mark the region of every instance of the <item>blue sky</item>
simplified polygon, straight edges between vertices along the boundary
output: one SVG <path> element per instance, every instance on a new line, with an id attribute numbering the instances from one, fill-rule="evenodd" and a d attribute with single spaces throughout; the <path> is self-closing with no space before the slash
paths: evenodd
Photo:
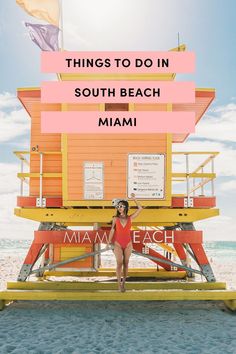
<path id="1" fill-rule="evenodd" d="M 95 0 L 84 1 L 80 0 L 63 0 L 65 49 L 92 50 L 167 50 L 177 45 L 177 33 L 180 32 L 180 40 L 186 44 L 189 50 L 195 51 L 197 59 L 196 72 L 193 77 L 198 87 L 214 87 L 217 91 L 217 101 L 221 103 L 227 103 L 234 94 L 234 79 L 236 75 L 236 52 L 235 15 L 236 5 L 233 0 L 220 1 L 216 0 L 200 1 L 190 0 L 168 0 L 164 1 L 152 0 L 101 0 L 97 6 Z M 31 43 L 22 24 L 23 21 L 31 21 L 36 24 L 40 21 L 28 15 L 12 0 L 1 1 L 0 12 L 0 32 L 1 38 L 0 45 L 2 66 L 1 73 L 0 90 L 12 92 L 18 87 L 27 86 L 38 86 L 42 78 L 40 74 L 39 49 Z M 73 28 L 77 31 L 71 35 L 71 31 Z M 116 6 L 120 11 L 117 16 Z"/>
<path id="2" fill-rule="evenodd" d="M 179 75 L 177 79 L 194 80 L 197 87 L 211 87 L 216 89 L 216 99 L 205 117 L 199 124 L 196 134 L 183 145 L 175 147 L 176 151 L 188 149 L 222 151 L 216 166 L 218 176 L 216 187 L 221 215 L 217 220 L 208 221 L 208 232 L 211 238 L 221 239 L 217 230 L 225 229 L 232 240 L 236 232 L 234 201 L 236 186 L 236 170 L 235 166 L 236 150 L 235 138 L 236 134 L 236 94 L 235 90 L 236 68 L 236 26 L 235 21 L 236 5 L 235 1 L 204 0 L 99 0 L 63 0 L 64 48 L 68 50 L 167 50 L 177 46 L 177 33 L 180 32 L 180 42 L 187 44 L 187 49 L 195 52 L 197 59 L 196 72 L 192 75 Z M 16 167 L 19 165 L 11 150 L 27 149 L 29 142 L 29 118 L 14 98 L 17 87 L 27 87 L 40 86 L 41 81 L 54 77 L 40 74 L 40 49 L 29 39 L 22 21 L 37 23 L 42 22 L 28 15 L 12 0 L 2 1 L 0 5 L 0 47 L 1 57 L 0 80 L 0 121 L 1 127 L 0 136 L 2 188 L 0 190 L 2 197 L 1 207 L 5 218 L 3 229 L 7 232 L 9 224 L 16 220 L 11 214 L 15 203 L 15 196 L 19 188 L 19 183 L 15 177 Z M 8 188 L 3 187 L 7 183 Z"/>

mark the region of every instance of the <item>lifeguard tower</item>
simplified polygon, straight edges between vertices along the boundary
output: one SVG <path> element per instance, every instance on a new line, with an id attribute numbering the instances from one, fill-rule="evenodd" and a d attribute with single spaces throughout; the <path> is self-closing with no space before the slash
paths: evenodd
<path id="1" fill-rule="evenodd" d="M 35 231 L 33 241 L 19 273 L 17 281 L 8 283 L 7 290 L 0 293 L 1 304 L 15 300 L 223 300 L 230 309 L 236 309 L 236 291 L 225 290 L 227 284 L 217 282 L 203 246 L 203 232 L 194 229 L 194 222 L 219 215 L 214 190 L 214 160 L 218 152 L 200 151 L 172 152 L 172 143 L 184 143 L 188 134 L 153 133 L 148 134 L 42 134 L 40 127 L 40 111 L 194 111 L 198 123 L 215 97 L 215 89 L 197 88 L 195 103 L 187 104 L 42 104 L 40 99 L 41 93 L 39 88 L 20 88 L 17 96 L 31 119 L 31 132 L 30 151 L 19 151 L 15 152 L 21 163 L 21 171 L 18 175 L 21 185 L 21 193 L 17 199 L 16 216 L 40 222 L 39 230 Z M 134 220 L 132 233 L 134 242 L 134 253 L 149 259 L 151 268 L 137 268 L 129 270 L 129 277 L 137 280 L 127 283 L 127 291 L 123 293 L 116 292 L 116 281 L 93 282 L 94 277 L 115 277 L 115 269 L 102 267 L 101 244 L 106 243 L 114 211 L 113 198 L 121 199 L 130 197 L 132 191 L 136 194 L 145 208 L 138 218 Z M 166 74 L 60 74 L 60 80 L 125 80 L 175 80 L 175 73 Z M 77 281 L 46 281 L 51 277 L 76 277 Z M 200 275 L 204 281 L 194 281 L 194 274 Z M 28 183 L 28 194 L 24 195 L 24 183 Z M 192 163 L 197 157 L 198 165 L 191 170 Z M 176 159 L 183 157 L 183 163 L 175 165 Z M 181 166 L 182 171 L 174 171 L 174 166 Z M 172 50 L 186 50 L 184 45 Z M 82 281 L 83 277 L 91 278 L 91 281 Z M 34 275 L 38 280 L 31 281 Z M 131 209 L 136 207 L 130 202 Z"/>

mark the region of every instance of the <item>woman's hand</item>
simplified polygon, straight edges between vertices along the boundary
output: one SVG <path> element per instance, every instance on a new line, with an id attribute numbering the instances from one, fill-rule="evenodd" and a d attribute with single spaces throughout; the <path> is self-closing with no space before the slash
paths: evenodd
<path id="1" fill-rule="evenodd" d="M 133 193 L 131 193 L 131 198 L 134 202 L 138 208 L 139 209 L 130 216 L 132 220 L 133 219 L 136 218 L 140 213 L 143 209 L 143 208 L 137 200 L 136 201 L 135 194 Z"/>

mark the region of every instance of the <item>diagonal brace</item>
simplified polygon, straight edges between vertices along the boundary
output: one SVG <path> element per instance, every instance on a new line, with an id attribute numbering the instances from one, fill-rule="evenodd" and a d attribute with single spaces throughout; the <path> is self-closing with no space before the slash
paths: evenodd
<path id="1" fill-rule="evenodd" d="M 64 261 L 59 262 L 54 264 L 46 265 L 48 266 L 41 267 L 30 272 L 30 274 L 35 274 L 43 272 L 47 270 L 50 270 L 73 262 L 84 259 L 90 257 L 94 257 L 94 256 L 102 253 L 107 251 L 111 249 L 111 247 L 109 248 L 105 248 L 99 251 L 98 251 L 87 253 L 83 255 L 71 258 Z"/>
<path id="2" fill-rule="evenodd" d="M 137 255 L 145 257 L 149 259 L 157 261 L 161 261 L 162 262 L 170 265 L 173 266 L 189 271 L 195 273 L 203 275 L 202 271 L 197 270 L 190 267 L 189 267 L 182 265 L 176 263 L 171 261 L 161 259 L 161 258 L 156 257 L 141 253 L 138 252 L 133 250 L 132 253 L 136 254 Z"/>

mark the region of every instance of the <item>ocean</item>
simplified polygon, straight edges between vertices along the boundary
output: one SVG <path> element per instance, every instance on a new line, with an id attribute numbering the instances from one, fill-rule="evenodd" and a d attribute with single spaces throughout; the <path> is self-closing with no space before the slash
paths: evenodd
<path id="1" fill-rule="evenodd" d="M 220 260 L 223 262 L 231 262 L 236 259 L 236 241 L 215 241 L 213 242 L 204 242 L 204 248 L 206 253 L 209 259 L 212 258 Z M 6 239 L 0 239 L 0 258 L 7 255 L 15 255 L 17 254 L 22 257 L 26 255 L 32 241 L 30 240 Z M 103 256 L 106 257 L 106 255 Z"/>
<path id="2" fill-rule="evenodd" d="M 205 242 L 204 245 L 204 249 L 212 255 L 216 255 L 229 253 L 231 255 L 236 255 L 236 241 L 213 241 L 209 242 Z M 1 251 L 5 252 L 9 252 L 17 250 L 18 251 L 22 253 L 23 252 L 27 251 L 32 241 L 32 240 L 9 239 L 7 237 L 6 239 L 0 238 L 0 247 Z"/>

